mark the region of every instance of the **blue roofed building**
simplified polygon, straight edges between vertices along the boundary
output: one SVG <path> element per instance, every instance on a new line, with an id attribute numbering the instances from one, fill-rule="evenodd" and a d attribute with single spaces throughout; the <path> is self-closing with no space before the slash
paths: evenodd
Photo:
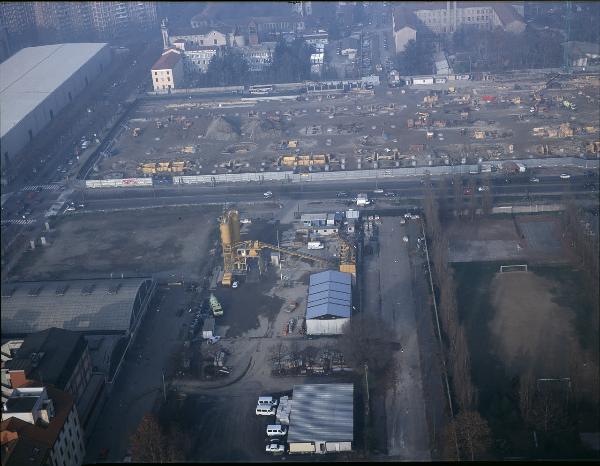
<path id="1" fill-rule="evenodd" d="M 352 305 L 352 292 L 351 288 L 352 280 L 352 274 L 330 270 L 310 275 L 306 315 L 306 321 L 307 335 L 332 335 L 341 334 L 343 325 L 350 320 Z"/>

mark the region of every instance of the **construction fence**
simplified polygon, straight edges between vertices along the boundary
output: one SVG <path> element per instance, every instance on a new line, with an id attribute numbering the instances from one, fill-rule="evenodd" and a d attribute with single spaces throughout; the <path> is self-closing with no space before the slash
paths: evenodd
<path id="1" fill-rule="evenodd" d="M 428 175 L 432 176 L 476 173 L 480 172 L 480 165 L 437 166 L 429 166 L 400 168 L 323 172 L 295 173 L 291 171 L 248 173 L 203 175 L 191 176 L 173 176 L 171 184 L 178 185 L 201 184 L 212 184 L 250 182 L 261 183 L 269 181 L 279 181 L 284 183 L 320 182 L 350 180 L 379 179 L 402 177 L 418 177 Z M 600 161 L 569 157 L 555 158 L 512 160 L 516 163 L 523 163 L 528 169 L 535 168 L 567 167 L 576 168 L 598 168 Z M 159 184 L 151 178 L 127 178 L 125 179 L 95 180 L 86 180 L 86 188 L 104 188 L 127 187 L 154 186 Z M 499 165 L 503 162 L 498 162 L 494 165 Z M 164 184 L 164 180 L 159 183 Z"/>

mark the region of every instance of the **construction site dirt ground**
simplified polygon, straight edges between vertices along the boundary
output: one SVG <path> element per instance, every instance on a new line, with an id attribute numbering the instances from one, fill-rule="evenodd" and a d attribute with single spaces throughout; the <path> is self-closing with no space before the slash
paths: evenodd
<path id="1" fill-rule="evenodd" d="M 152 275 L 165 281 L 199 281 L 204 278 L 199 275 L 212 243 L 216 239 L 218 210 L 205 207 L 190 207 L 162 208 L 112 212 L 69 215 L 57 217 L 56 223 L 51 223 L 51 231 L 46 234 L 48 245 L 25 253 L 14 269 L 14 280 L 30 280 L 96 278 L 100 276 L 147 276 Z"/>
<path id="2" fill-rule="evenodd" d="M 373 168 L 374 152 L 387 156 L 397 150 L 396 160 L 379 160 L 380 166 L 409 166 L 413 161 L 419 165 L 444 164 L 444 156 L 455 161 L 468 154 L 469 161 L 535 157 L 540 143 L 548 144 L 553 156 L 582 155 L 584 143 L 599 139 L 596 81 L 567 82 L 562 89 L 546 89 L 543 94 L 548 98 L 567 97 L 578 105 L 576 113 L 556 104 L 545 112 L 529 113 L 530 92 L 544 85 L 546 77 L 529 82 L 513 81 L 502 84 L 474 82 L 440 98 L 433 108 L 427 108 L 422 101 L 431 91 L 415 87 L 402 90 L 379 87 L 374 95 L 338 94 L 311 97 L 309 101 L 286 100 L 282 101 L 251 102 L 229 97 L 218 99 L 197 98 L 160 100 L 146 99 L 137 103 L 112 145 L 114 155 L 100 160 L 93 177 L 106 178 L 143 176 L 137 167 L 141 163 L 188 161 L 189 167 L 185 175 L 237 172 L 250 172 L 292 169 L 277 166 L 278 156 L 294 154 L 330 154 L 330 170 L 365 168 Z M 566 138 L 543 138 L 533 135 L 533 127 L 557 127 L 562 123 L 594 127 L 595 131 Z M 460 120 L 460 113 L 469 103 L 453 103 L 452 98 L 474 89 L 471 98 L 479 98 L 483 95 L 504 96 L 507 103 L 483 102 L 464 120 Z M 431 120 L 442 120 L 449 124 L 444 127 L 431 127 L 433 138 L 426 137 L 427 128 L 407 128 L 407 119 L 414 119 L 417 112 L 429 112 Z M 496 132 L 497 136 L 474 140 L 474 130 Z M 281 148 L 282 141 L 298 140 L 297 147 Z M 520 96 L 522 103 L 514 104 L 509 101 Z M 133 137 L 134 128 L 140 128 L 142 134 Z M 418 149 L 410 147 L 421 144 L 425 147 Z M 461 134 L 460 128 L 466 128 L 466 134 Z M 520 90 L 513 89 L 518 82 Z"/>

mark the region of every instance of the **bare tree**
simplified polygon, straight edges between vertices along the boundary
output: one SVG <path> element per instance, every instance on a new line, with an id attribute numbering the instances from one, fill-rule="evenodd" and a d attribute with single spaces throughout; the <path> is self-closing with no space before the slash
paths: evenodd
<path id="1" fill-rule="evenodd" d="M 364 371 L 366 363 L 368 366 L 368 371 L 379 375 L 383 375 L 392 369 L 393 351 L 396 335 L 389 325 L 380 318 L 358 314 L 345 324 L 340 342 L 341 349 L 348 364 L 358 371 Z"/>
<path id="2" fill-rule="evenodd" d="M 167 440 L 163 434 L 157 420 L 153 414 L 146 414 L 140 422 L 136 431 L 130 438 L 131 446 L 132 459 L 134 462 L 147 463 L 156 463 L 169 461 L 169 454 Z"/>
<path id="3" fill-rule="evenodd" d="M 456 416 L 452 422 L 458 441 L 462 457 L 470 459 L 471 461 L 483 459 L 492 443 L 492 437 L 491 430 L 487 422 L 477 411 L 471 410 L 462 411 Z"/>
<path id="4" fill-rule="evenodd" d="M 281 368 L 283 363 L 284 358 L 289 354 L 289 347 L 282 341 L 280 341 L 275 344 L 269 347 L 269 361 L 279 368 Z"/>
<path id="5" fill-rule="evenodd" d="M 535 390 L 535 378 L 530 370 L 526 372 L 526 373 L 520 376 L 518 389 L 519 405 L 520 413 L 523 420 L 527 423 L 529 423 Z"/>
<path id="6" fill-rule="evenodd" d="M 453 195 L 455 215 L 462 216 L 463 204 L 463 184 L 462 177 L 458 174 L 454 174 L 452 178 L 453 188 Z"/>
<path id="7" fill-rule="evenodd" d="M 299 367 L 302 365 L 303 353 L 297 341 L 293 340 L 291 343 L 289 350 L 289 356 L 291 360 L 294 367 Z"/>
<path id="8" fill-rule="evenodd" d="M 485 181 L 485 186 L 487 186 L 483 192 L 482 197 L 482 209 L 484 215 L 489 215 L 492 211 L 493 206 L 492 191 L 492 183 L 489 175 L 486 175 L 484 179 Z"/>
<path id="9" fill-rule="evenodd" d="M 317 347 L 313 346 L 307 346 L 302 352 L 302 356 L 304 359 L 307 365 L 311 365 L 315 363 L 319 350 Z"/>
<path id="10" fill-rule="evenodd" d="M 475 182 L 474 179 L 470 178 L 468 183 L 469 191 L 470 189 L 469 206 L 469 220 L 472 221 L 474 220 L 477 209 L 477 202 Z"/>

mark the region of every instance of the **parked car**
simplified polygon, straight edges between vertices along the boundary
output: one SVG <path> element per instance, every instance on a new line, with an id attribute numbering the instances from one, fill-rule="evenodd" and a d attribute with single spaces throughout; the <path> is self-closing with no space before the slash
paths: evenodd
<path id="1" fill-rule="evenodd" d="M 561 173 L 563 174 L 560 174 L 560 178 L 563 179 L 570 179 L 571 175 L 565 173 Z"/>
<path id="2" fill-rule="evenodd" d="M 272 453 L 276 454 L 285 452 L 285 447 L 283 444 L 275 443 L 269 443 L 271 444 L 267 445 L 265 451 L 268 453 Z"/>
<path id="3" fill-rule="evenodd" d="M 263 196 L 267 199 L 272 198 L 273 194 L 271 191 L 268 191 L 263 194 Z"/>
<path id="4" fill-rule="evenodd" d="M 540 179 L 536 177 L 534 177 L 530 179 L 530 182 L 535 183 L 539 183 L 540 181 Z"/>
<path id="5" fill-rule="evenodd" d="M 479 192 L 489 191 L 489 186 L 479 186 L 478 189 Z"/>

